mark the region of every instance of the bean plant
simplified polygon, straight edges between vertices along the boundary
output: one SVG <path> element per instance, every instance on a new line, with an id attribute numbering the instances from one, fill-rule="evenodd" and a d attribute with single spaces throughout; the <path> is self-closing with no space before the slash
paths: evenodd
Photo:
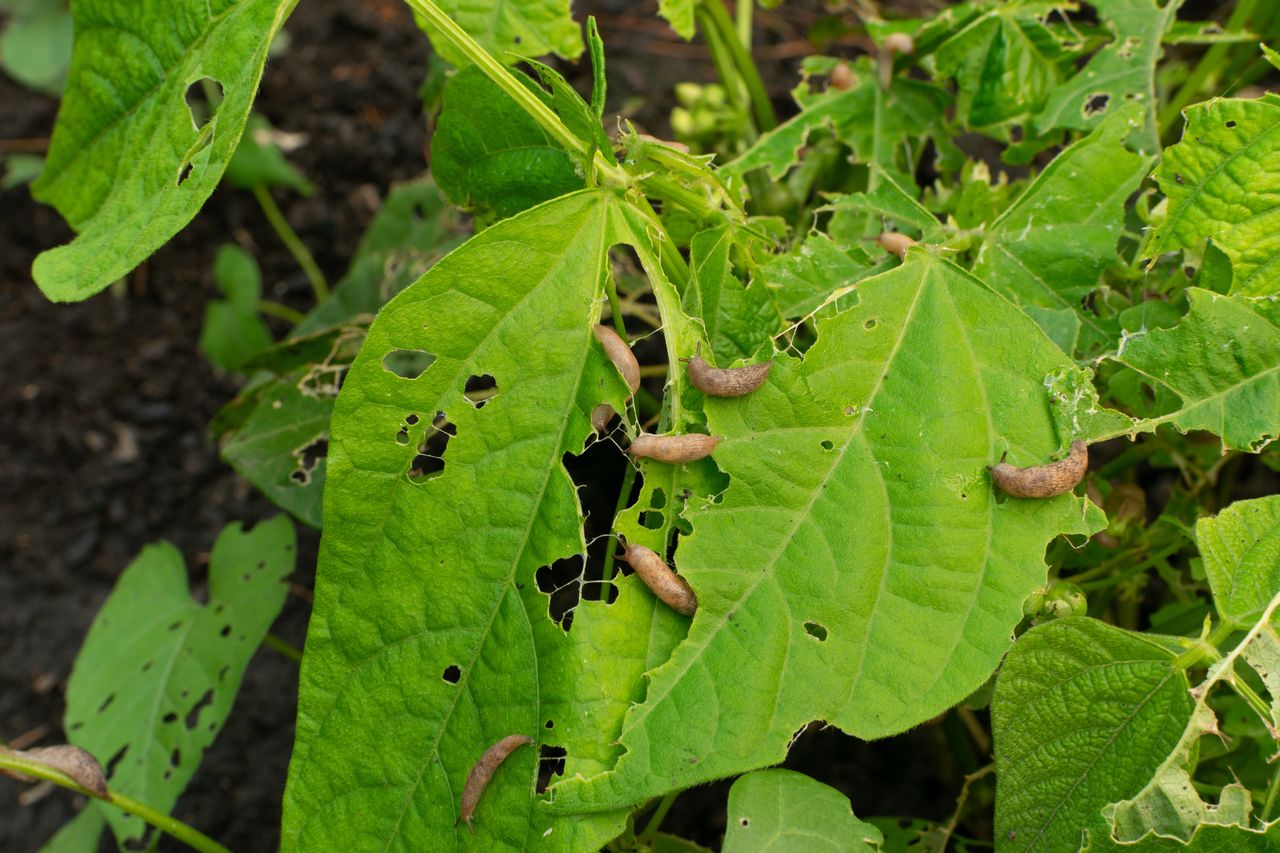
<path id="1" fill-rule="evenodd" d="M 856 1 L 841 20 L 860 48 L 806 57 L 790 100 L 775 103 L 754 60 L 750 0 L 662 0 L 657 12 L 681 37 L 705 42 L 719 81 L 681 84 L 667 141 L 606 112 L 606 49 L 593 20 L 578 23 L 565 0 L 405 0 L 436 50 L 426 104 L 436 115 L 430 177 L 392 192 L 342 278 L 331 289 L 280 215 L 271 218 L 316 286 L 310 311 L 264 302 L 255 259 L 233 246 L 219 252 L 202 349 L 245 383 L 212 425 L 225 460 L 299 523 L 323 529 L 280 835 L 282 850 L 704 850 L 659 828 L 680 791 L 733 777 L 722 850 L 1264 851 L 1280 849 L 1280 633 L 1280 504 L 1273 442 L 1280 433 L 1280 101 L 1262 88 L 1280 69 L 1276 4 L 1237 0 L 1217 20 L 1193 20 L 1180 0 L 989 0 L 943 5 L 912 19 Z M 186 225 L 221 181 L 253 191 L 270 216 L 271 189 L 309 192 L 250 109 L 292 0 L 144 3 L 79 0 L 66 93 L 35 197 L 58 208 L 77 236 L 36 259 L 32 278 L 51 300 L 85 300 L 129 272 Z M 225 848 L 167 815 L 231 708 L 241 673 L 279 610 L 293 562 L 293 522 L 282 516 L 247 530 L 233 523 L 213 546 L 209 601 L 192 600 L 177 551 L 152 544 L 128 567 L 92 627 L 68 685 L 64 751 L 4 751 L 0 767 L 80 790 L 91 802 L 45 849 L 91 850 L 108 827 L 123 850 L 156 843 L 158 828 L 204 851 Z M 845 793 L 780 765 L 798 734 L 815 723 L 864 740 L 884 738 L 951 719 L 976 761 L 946 821 L 854 814 Z M 592 73 L 582 92 L 563 75 L 572 60 Z M 698 371 L 754 368 L 704 384 Z M 292 327 L 276 341 L 263 312 Z M 691 595 L 654 594 L 654 577 Z"/>

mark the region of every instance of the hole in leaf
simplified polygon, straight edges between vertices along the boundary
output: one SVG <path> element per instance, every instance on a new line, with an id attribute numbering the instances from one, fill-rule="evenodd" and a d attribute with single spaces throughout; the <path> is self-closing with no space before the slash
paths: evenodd
<path id="1" fill-rule="evenodd" d="M 172 767 L 178 767 L 181 762 L 181 753 L 179 748 L 175 747 L 172 752 L 170 758 L 170 763 Z"/>
<path id="2" fill-rule="evenodd" d="M 460 668 L 456 665 L 450 665 L 443 671 L 443 679 L 450 684 L 456 684 L 460 681 L 461 672 Z"/>
<path id="3" fill-rule="evenodd" d="M 663 509 L 666 505 L 667 500 L 664 489 L 659 488 L 655 488 L 650 498 L 650 508 L 656 510 Z"/>
<path id="4" fill-rule="evenodd" d="M 823 450 L 830 451 L 834 449 L 834 445 L 832 441 L 828 440 L 823 440 L 820 444 Z"/>
<path id="5" fill-rule="evenodd" d="M 498 389 L 496 380 L 491 374 L 471 375 L 466 381 L 464 387 L 464 398 L 477 409 L 483 408 L 490 399 L 497 395 Z"/>
<path id="6" fill-rule="evenodd" d="M 536 793 L 544 793 L 549 784 L 553 775 L 563 776 L 566 764 L 567 750 L 563 747 L 544 744 L 539 747 L 539 767 Z"/>
<path id="7" fill-rule="evenodd" d="M 208 689 L 190 710 L 185 719 L 185 727 L 189 730 L 194 729 L 197 724 L 200 711 L 205 707 L 212 703 L 214 694 L 212 689 Z"/>
<path id="8" fill-rule="evenodd" d="M 552 719 L 548 719 L 545 724 L 545 728 L 549 729 L 554 729 L 554 722 Z"/>
<path id="9" fill-rule="evenodd" d="M 744 827 L 749 826 L 749 819 L 744 817 L 740 819 L 740 825 Z"/>
<path id="10" fill-rule="evenodd" d="M 436 359 L 434 354 L 424 350 L 395 349 L 385 354 L 382 360 L 383 369 L 402 378 L 412 380 L 419 378 Z"/>
<path id="11" fill-rule="evenodd" d="M 449 421 L 444 412 L 437 412 L 420 445 L 417 454 L 411 463 L 408 475 L 411 481 L 420 482 L 438 476 L 445 468 L 444 456 L 450 439 L 457 434 L 457 426 Z"/>
<path id="12" fill-rule="evenodd" d="M 178 715 L 175 711 L 171 711 L 166 713 L 162 719 L 163 724 L 172 724 L 178 720 Z"/>
<path id="13" fill-rule="evenodd" d="M 826 628 L 819 623 L 812 621 L 805 621 L 804 626 L 806 633 L 821 642 L 826 640 L 828 636 L 828 632 Z"/>
<path id="14" fill-rule="evenodd" d="M 154 660 L 147 660 L 142 664 L 141 669 L 142 672 L 146 672 L 150 670 L 154 664 Z"/>
<path id="15" fill-rule="evenodd" d="M 232 627 L 229 623 L 220 630 L 220 636 L 224 637 L 228 637 L 231 633 Z"/>
<path id="16" fill-rule="evenodd" d="M 198 130 L 206 124 L 216 111 L 223 98 L 223 91 L 220 83 L 211 77 L 205 77 L 191 83 L 187 88 L 184 94 L 184 99 L 189 111 L 193 129 Z"/>
<path id="17" fill-rule="evenodd" d="M 1085 101 L 1083 108 L 1083 114 L 1087 119 L 1105 113 L 1109 105 L 1111 98 L 1109 94 L 1103 93 L 1099 93 L 1088 96 Z"/>
<path id="18" fill-rule="evenodd" d="M 119 749 L 104 765 L 104 773 L 107 778 L 113 777 L 116 768 L 124 758 L 130 746 L 126 744 Z"/>
<path id="19" fill-rule="evenodd" d="M 640 514 L 640 524 L 647 529 L 654 530 L 658 530 L 662 528 L 665 520 L 663 514 L 659 512 L 645 511 Z"/>
<path id="20" fill-rule="evenodd" d="M 321 459 L 325 458 L 327 454 L 327 433 L 321 433 L 309 442 L 291 452 L 297 461 L 295 470 L 290 473 L 290 479 L 300 485 L 307 485 L 311 478 L 311 473 Z"/>
<path id="21" fill-rule="evenodd" d="M 396 436 L 396 443 L 403 446 L 408 444 L 410 440 L 407 426 L 402 426 Z"/>
<path id="22" fill-rule="evenodd" d="M 1183 176 L 1179 173 L 1175 173 L 1174 178 L 1176 183 L 1180 185 L 1184 184 L 1185 180 Z"/>
<path id="23" fill-rule="evenodd" d="M 585 561 L 581 555 L 574 555 L 538 569 L 535 573 L 535 581 L 539 590 L 549 596 L 549 617 L 567 632 L 572 624 L 573 611 L 576 607 L 581 597 Z"/>
<path id="24" fill-rule="evenodd" d="M 97 711 L 100 714 L 106 711 L 107 709 L 112 703 L 116 697 L 116 693 L 112 692 L 104 699 Z"/>
<path id="25" fill-rule="evenodd" d="M 1229 120 L 1225 123 L 1225 127 L 1229 129 L 1233 129 L 1237 126 L 1237 122 L 1234 120 Z"/>
<path id="26" fill-rule="evenodd" d="M 878 318 L 871 318 L 864 322 L 864 328 L 868 330 L 874 329 L 878 323 Z"/>
<path id="27" fill-rule="evenodd" d="M 405 422 L 408 426 L 412 426 L 417 424 L 419 420 L 418 415 L 411 413 L 405 417 Z"/>

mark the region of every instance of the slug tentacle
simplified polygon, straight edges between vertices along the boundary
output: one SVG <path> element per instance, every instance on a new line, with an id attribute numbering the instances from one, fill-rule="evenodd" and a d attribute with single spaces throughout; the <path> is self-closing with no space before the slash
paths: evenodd
<path id="1" fill-rule="evenodd" d="M 1005 493 L 1014 497 L 1041 498 L 1051 497 L 1071 491 L 1083 479 L 1088 467 L 1088 448 L 1083 440 L 1074 440 L 1067 457 L 1058 462 L 1021 468 L 1002 462 L 990 467 L 992 481 Z"/>
<path id="2" fill-rule="evenodd" d="M 720 437 L 694 433 L 681 435 L 665 435 L 641 434 L 632 441 L 629 452 L 634 457 L 643 457 L 674 464 L 694 461 L 710 456 Z"/>
<path id="3" fill-rule="evenodd" d="M 690 380 L 697 389 L 708 395 L 720 397 L 736 397 L 748 394 L 758 389 L 767 378 L 772 367 L 772 361 L 740 367 L 723 369 L 713 367 L 701 358 L 701 342 L 698 342 L 695 357 L 680 360 L 687 364 Z"/>
<path id="4" fill-rule="evenodd" d="M 506 758 L 518 747 L 535 742 L 532 738 L 524 735 L 514 734 L 503 738 L 489 747 L 472 768 L 468 776 L 461 796 L 459 817 L 455 822 L 465 821 L 473 835 L 472 819 L 474 812 L 483 793 L 493 775 Z"/>
<path id="5" fill-rule="evenodd" d="M 685 579 L 675 573 L 657 553 L 647 547 L 623 542 L 625 550 L 623 558 L 631 565 L 635 573 L 658 598 L 673 609 L 686 616 L 693 616 L 697 608 L 697 597 Z"/>

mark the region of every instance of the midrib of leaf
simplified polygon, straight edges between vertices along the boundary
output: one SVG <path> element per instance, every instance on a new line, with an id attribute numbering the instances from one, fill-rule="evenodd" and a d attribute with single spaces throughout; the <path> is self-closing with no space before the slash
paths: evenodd
<path id="1" fill-rule="evenodd" d="M 1070 797 L 1098 763 L 1103 755 L 1133 720 L 1141 709 L 1145 707 L 1168 680 L 1176 675 L 1178 671 L 1171 666 L 1165 677 L 1139 702 L 1135 704 L 1133 710 L 1126 716 L 1121 725 L 1116 726 L 1105 744 L 1099 749 L 1083 771 L 1079 774 L 1065 794 L 1061 796 L 1051 812 L 1041 823 L 1035 835 L 1028 843 L 1027 849 L 1034 849 L 1034 845 L 1044 834 L 1048 826 L 1062 809 Z M 1079 675 L 1102 670 L 1115 666 L 1132 664 L 1134 661 L 1111 661 L 1105 664 L 1080 670 Z"/>
<path id="2" fill-rule="evenodd" d="M 1186 213 L 1194 207 L 1199 208 L 1198 202 L 1206 187 L 1230 164 L 1247 153 L 1255 146 L 1280 130 L 1280 123 L 1276 123 L 1262 132 L 1241 149 L 1225 157 L 1202 179 L 1170 214 L 1161 230 L 1163 231 L 1161 245 L 1173 237 L 1176 225 Z"/>
<path id="3" fill-rule="evenodd" d="M 865 405 L 857 418 L 819 485 L 813 489 L 803 511 L 794 514 L 792 524 L 786 536 L 780 538 L 768 561 L 735 602 L 737 607 L 752 597 L 766 578 L 773 580 L 773 572 L 779 560 L 792 541 L 799 527 L 807 517 L 836 470 L 840 468 L 855 439 L 861 437 L 867 413 Z M 623 734 L 634 728 L 683 680 L 684 676 L 695 663 L 700 661 L 702 653 L 727 625 L 730 609 L 717 619 L 713 629 L 705 634 L 696 647 L 696 654 L 685 655 L 683 664 L 666 680 L 667 688 L 665 692 L 645 697 L 634 716 L 628 716 L 623 728 Z M 916 293 L 880 374 L 873 385 L 869 400 L 876 398 L 905 339 L 925 287 L 923 279 L 917 283 Z M 867 620 L 867 635 L 878 611 L 886 564 L 877 587 L 875 608 Z M 859 679 L 868 646 L 864 641 L 862 653 L 852 685 Z M 892 553 L 892 527 L 887 552 Z M 877 468 L 877 472 L 883 485 L 883 476 Z M 776 714 L 776 706 L 771 713 Z"/>
<path id="4" fill-rule="evenodd" d="M 558 452 L 556 462 L 548 466 L 536 499 L 531 504 L 532 509 L 517 553 L 512 559 L 502 593 L 491 607 L 488 620 L 467 666 L 462 674 L 447 711 L 440 719 L 436 734 L 422 760 L 413 784 L 406 789 L 404 803 L 383 849 L 385 853 L 400 834 L 400 827 L 432 757 L 436 755 L 440 742 L 463 694 L 470 696 L 468 689 L 470 675 L 492 632 L 492 627 L 506 597 L 514 592 L 513 586 L 515 573 L 527 550 L 531 530 L 538 516 L 537 512 L 553 474 L 560 464 Z M 529 300 L 539 293 L 576 254 L 572 249 L 560 254 L 558 263 L 548 268 L 547 274 L 510 307 L 503 317 L 512 316 Z M 428 632 L 415 632 L 393 643 L 384 645 L 354 668 L 347 679 L 351 682 L 372 662 L 388 650 L 420 639 Z M 369 537 L 373 540 L 381 540 L 398 490 L 392 489 L 380 515 L 375 534 Z M 441 386 L 446 389 L 459 387 L 463 378 L 472 374 L 468 359 L 458 359 L 458 366 L 448 383 Z M 484 348 L 494 337 L 503 323 L 496 321 L 485 336 L 471 348 L 470 355 Z M 576 400 L 590 347 L 585 346 L 572 393 L 567 399 Z M 322 733 L 337 705 L 335 701 L 326 711 L 317 728 L 313 742 L 320 742 Z M 558 450 L 564 446 L 564 436 L 570 420 L 567 410 L 562 418 L 555 445 Z M 608 219 L 602 215 L 599 219 L 599 232 L 596 236 L 596 244 L 603 246 Z M 599 282 L 602 271 L 601 266 L 608 254 L 602 250 L 596 253 L 597 261 L 595 280 Z M 528 614 L 516 593 L 518 609 L 532 637 L 532 627 L 528 622 Z M 311 820 L 309 816 L 299 828 L 295 836 L 302 837 Z M 533 665 L 537 667 L 536 647 L 531 640 L 530 645 L 535 650 Z M 526 822 L 526 840 L 532 823 Z M 410 483 L 409 488 L 422 488 Z M 537 701 L 541 707 L 541 696 Z"/>
<path id="5" fill-rule="evenodd" d="M 152 733 L 160 731 L 157 721 L 161 697 L 167 696 L 173 670 L 181 653 L 199 618 L 198 614 L 181 633 L 181 641 L 172 645 L 172 652 L 165 666 L 159 690 L 155 691 L 148 714 L 146 731 Z M 145 737 L 141 746 L 144 771 L 140 786 L 145 802 L 145 795 L 150 789 L 151 777 L 149 759 L 153 747 L 159 742 L 157 737 Z M 149 624 L 147 631 L 153 626 L 158 626 L 171 617 L 165 617 Z M 212 673 L 208 673 L 210 684 L 215 683 Z M 200 660 L 195 655 L 193 660 Z M 145 630 L 138 633 L 145 634 Z"/>

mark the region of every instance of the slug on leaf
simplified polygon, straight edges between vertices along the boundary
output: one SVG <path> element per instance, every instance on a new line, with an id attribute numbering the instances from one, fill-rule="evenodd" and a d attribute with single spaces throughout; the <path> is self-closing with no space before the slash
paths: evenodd
<path id="1" fill-rule="evenodd" d="M 622 375 L 633 393 L 639 388 L 641 379 L 639 365 L 630 348 L 614 329 L 598 324 L 593 327 L 593 333 L 607 355 Z"/>
<path id="2" fill-rule="evenodd" d="M 624 559 L 631 565 L 635 572 L 656 597 L 679 613 L 688 616 L 693 616 L 697 608 L 697 597 L 685 579 L 674 572 L 657 553 L 646 547 L 624 542 Z"/>
<path id="3" fill-rule="evenodd" d="M 1072 490 L 1083 479 L 1088 467 L 1088 448 L 1083 440 L 1074 440 L 1068 456 L 1059 462 L 1019 468 L 1003 462 L 989 468 L 992 480 L 1002 491 L 1013 497 L 1044 498 L 1060 495 Z"/>
<path id="4" fill-rule="evenodd" d="M 723 369 L 713 367 L 701 358 L 701 342 L 698 342 L 695 357 L 680 360 L 687 364 L 688 374 L 693 385 L 699 390 L 708 395 L 720 397 L 737 397 L 746 395 L 758 389 L 768 377 L 772 366 L 772 361 L 734 368 Z"/>
<path id="5" fill-rule="evenodd" d="M 632 441 L 629 451 L 633 457 L 643 457 L 674 464 L 694 461 L 710 456 L 720 437 L 694 433 L 679 435 L 665 435 L 641 434 Z"/>
<path id="6" fill-rule="evenodd" d="M 909 247 L 916 244 L 916 241 L 908 236 L 897 232 L 885 232 L 880 234 L 876 241 L 882 248 L 891 253 L 898 255 L 901 259 L 905 259 L 906 253 Z"/>
<path id="7" fill-rule="evenodd" d="M 469 831 L 473 834 L 472 820 L 474 812 L 485 789 L 496 770 L 513 751 L 521 746 L 533 743 L 533 739 L 524 735 L 515 734 L 503 738 L 492 745 L 486 750 L 470 771 L 461 796 L 459 818 L 454 822 L 466 821 Z"/>

